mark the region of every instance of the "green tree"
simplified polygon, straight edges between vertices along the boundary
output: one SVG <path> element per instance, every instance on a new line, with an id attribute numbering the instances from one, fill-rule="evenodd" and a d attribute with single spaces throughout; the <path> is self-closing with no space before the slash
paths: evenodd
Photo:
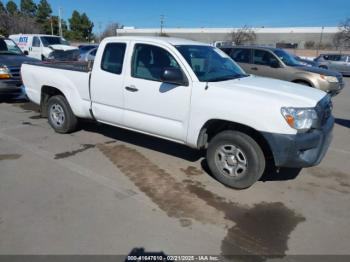
<path id="1" fill-rule="evenodd" d="M 0 1 L 0 13 L 5 13 L 6 11 L 5 7 L 2 1 Z"/>
<path id="2" fill-rule="evenodd" d="M 37 7 L 36 18 L 36 22 L 41 25 L 41 26 L 43 33 L 47 34 L 51 34 L 51 18 L 52 10 L 50 4 L 46 1 L 48 0 L 41 0 L 38 5 Z"/>
<path id="3" fill-rule="evenodd" d="M 70 19 L 69 18 L 70 32 L 71 30 L 70 35 L 69 33 L 71 39 L 81 40 L 83 37 L 81 31 L 81 16 L 79 12 L 75 10 L 74 10 Z"/>
<path id="4" fill-rule="evenodd" d="M 92 21 L 90 20 L 86 14 L 87 13 L 83 13 L 81 16 L 81 30 L 83 38 L 88 40 L 90 42 L 92 36 L 92 32 L 94 25 Z"/>
<path id="5" fill-rule="evenodd" d="M 35 16 L 37 11 L 37 7 L 35 3 L 31 0 L 21 0 L 20 5 L 20 9 L 22 14 L 29 16 Z"/>
<path id="6" fill-rule="evenodd" d="M 72 16 L 69 20 L 70 27 L 71 31 L 69 33 L 69 37 L 70 39 L 79 40 L 90 40 L 92 36 L 92 30 L 94 26 L 92 22 L 85 13 L 81 14 L 78 11 L 74 10 L 72 14 Z"/>
<path id="7" fill-rule="evenodd" d="M 18 13 L 18 8 L 16 3 L 12 0 L 11 0 L 7 2 L 6 7 L 7 11 L 10 15 L 14 15 Z"/>
<path id="8" fill-rule="evenodd" d="M 50 5 L 47 0 L 40 0 L 40 1 L 37 7 L 36 17 L 38 22 L 41 23 L 46 22 L 52 13 L 52 9 Z"/>

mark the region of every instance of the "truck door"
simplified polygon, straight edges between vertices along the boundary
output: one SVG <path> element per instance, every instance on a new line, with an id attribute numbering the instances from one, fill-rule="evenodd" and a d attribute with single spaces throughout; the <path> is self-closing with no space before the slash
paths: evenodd
<path id="1" fill-rule="evenodd" d="M 136 43 L 133 48 L 133 53 L 131 61 L 131 66 L 127 66 L 131 71 L 126 75 L 124 87 L 125 97 L 125 125 L 130 128 L 155 135 L 182 142 L 186 140 L 189 111 L 190 107 L 191 87 L 164 83 L 161 80 L 161 74 L 164 69 L 172 67 L 182 69 L 184 68 L 175 54 L 165 47 L 142 43 Z"/>
<path id="2" fill-rule="evenodd" d="M 35 58 L 41 60 L 42 60 L 42 47 L 41 42 L 39 38 L 40 37 L 34 36 L 30 47 L 29 48 L 29 57 Z"/>
<path id="3" fill-rule="evenodd" d="M 90 92 L 92 104 L 92 109 L 95 117 L 100 121 L 116 125 L 123 125 L 124 97 L 123 89 L 124 83 L 125 68 L 123 67 L 125 54 L 127 46 L 127 42 L 114 42 L 112 43 L 108 43 L 104 46 L 100 46 L 94 65 L 90 84 L 91 88 Z"/>

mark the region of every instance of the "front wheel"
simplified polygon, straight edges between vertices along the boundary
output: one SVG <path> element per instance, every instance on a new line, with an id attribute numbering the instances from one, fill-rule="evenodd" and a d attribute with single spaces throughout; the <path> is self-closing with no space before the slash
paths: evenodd
<path id="1" fill-rule="evenodd" d="M 73 132 L 76 130 L 78 121 L 77 118 L 72 111 L 70 106 L 68 102 L 64 96 L 58 95 L 50 98 L 48 102 L 47 112 L 48 114 L 48 119 L 49 123 L 54 130 L 58 133 L 64 134 Z"/>
<path id="2" fill-rule="evenodd" d="M 259 145 L 249 136 L 243 133 L 236 131 L 224 131 L 215 136 L 209 144 L 207 152 L 207 159 L 208 165 L 214 177 L 226 186 L 237 189 L 245 189 L 250 187 L 261 178 L 265 169 L 266 163 L 263 152 Z"/>

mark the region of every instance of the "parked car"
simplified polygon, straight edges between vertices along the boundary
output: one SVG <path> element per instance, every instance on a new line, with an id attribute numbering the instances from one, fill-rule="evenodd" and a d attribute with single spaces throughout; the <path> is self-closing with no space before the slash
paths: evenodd
<path id="1" fill-rule="evenodd" d="M 301 65 L 306 66 L 315 67 L 319 67 L 319 64 L 316 62 L 312 60 L 306 59 L 300 57 L 295 55 L 294 57 L 296 61 L 297 60 Z"/>
<path id="2" fill-rule="evenodd" d="M 94 61 L 98 48 L 94 48 L 83 54 L 80 54 L 79 59 L 79 61 L 85 62 Z"/>
<path id="3" fill-rule="evenodd" d="M 78 49 L 77 47 L 70 46 L 69 42 L 63 38 L 58 36 L 47 35 L 35 34 L 19 34 L 17 35 L 12 35 L 8 37 L 15 41 L 18 46 L 24 53 L 30 57 L 41 60 L 47 60 L 52 52 L 56 50 L 62 50 L 64 51 Z"/>
<path id="4" fill-rule="evenodd" d="M 23 62 L 33 62 L 38 60 L 36 60 L 25 56 L 15 43 L 15 42 L 10 39 L 6 38 L 0 37 L 0 96 L 7 95 L 17 95 L 21 94 L 22 90 L 22 82 L 20 72 L 21 66 Z"/>
<path id="5" fill-rule="evenodd" d="M 208 165 L 214 176 L 225 185 L 240 189 L 249 187 L 259 180 L 263 173 L 267 164 L 267 159 L 272 159 L 277 167 L 309 167 L 319 164 L 325 155 L 330 144 L 334 122 L 331 99 L 325 92 L 288 82 L 248 75 L 225 53 L 210 45 L 182 39 L 158 37 L 113 37 L 103 39 L 91 70 L 80 65 L 66 64 L 46 64 L 28 63 L 23 65 L 22 73 L 29 99 L 40 106 L 43 117 L 47 117 L 52 128 L 59 133 L 69 133 L 75 131 L 79 118 L 85 118 L 151 135 L 199 149 L 206 149 Z"/>
<path id="6" fill-rule="evenodd" d="M 80 53 L 78 49 L 74 49 L 72 50 L 66 50 L 68 51 L 60 50 L 56 50 L 50 53 L 49 58 L 48 56 L 47 61 L 61 62 L 62 61 L 78 61 L 80 57 Z"/>
<path id="7" fill-rule="evenodd" d="M 344 87 L 343 76 L 339 73 L 324 69 L 304 66 L 297 61 L 292 55 L 282 49 L 269 47 L 243 47 L 235 47 L 231 49 L 230 55 L 247 73 L 265 77 L 269 77 L 296 83 L 316 88 L 324 91 L 333 96 L 339 94 Z"/>
<path id="8" fill-rule="evenodd" d="M 82 55 L 88 52 L 93 49 L 95 49 L 99 46 L 96 44 L 86 44 L 84 45 L 80 45 L 78 46 L 80 53 L 80 55 Z"/>
<path id="9" fill-rule="evenodd" d="M 332 54 L 322 54 L 317 58 L 314 61 L 318 63 L 320 68 L 329 69 L 337 71 L 343 74 L 344 75 L 350 75 L 350 55 Z"/>

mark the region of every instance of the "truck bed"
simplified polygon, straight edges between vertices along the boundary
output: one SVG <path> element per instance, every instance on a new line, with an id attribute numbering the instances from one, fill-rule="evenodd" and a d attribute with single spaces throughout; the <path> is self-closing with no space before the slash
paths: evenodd
<path id="1" fill-rule="evenodd" d="M 74 71 L 85 72 L 90 72 L 91 70 L 87 62 L 76 62 L 78 61 L 70 62 L 43 62 L 40 61 L 36 62 L 26 62 L 25 64 L 33 65 L 37 66 L 53 68 L 58 69 Z"/>

